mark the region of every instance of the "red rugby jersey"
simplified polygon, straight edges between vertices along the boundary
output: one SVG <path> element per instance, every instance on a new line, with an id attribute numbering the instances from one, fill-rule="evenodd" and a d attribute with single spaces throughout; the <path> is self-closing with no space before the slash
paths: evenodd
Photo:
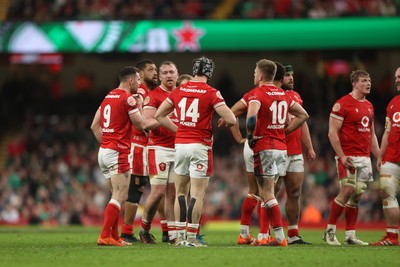
<path id="1" fill-rule="evenodd" d="M 346 156 L 370 156 L 371 142 L 371 127 L 374 117 L 374 112 L 372 104 L 367 100 L 358 100 L 351 95 L 353 94 L 348 94 L 337 100 L 332 109 L 330 116 L 343 121 L 342 127 L 339 133 L 339 137 L 342 149 Z"/>
<path id="2" fill-rule="evenodd" d="M 218 90 L 210 86 L 206 82 L 190 81 L 189 82 L 179 87 L 172 92 L 166 100 L 175 107 L 178 120 L 178 129 L 175 142 L 177 144 L 199 143 L 212 146 L 212 116 L 216 107 L 223 105 L 225 105 L 225 101 Z"/>
<path id="3" fill-rule="evenodd" d="M 400 163 L 400 95 L 397 95 L 390 101 L 387 107 L 386 112 L 387 113 L 386 118 L 385 128 L 390 130 L 388 138 L 388 142 L 383 159 L 383 161 L 387 161 L 395 163 Z"/>
<path id="4" fill-rule="evenodd" d="M 176 134 L 170 131 L 162 126 L 158 128 L 150 131 L 149 139 L 148 142 L 148 146 L 159 146 L 169 148 L 174 148 Z M 157 109 L 165 99 L 169 96 L 171 92 L 165 90 L 160 86 L 149 92 L 144 105 L 144 109 L 153 108 Z M 177 126 L 178 122 L 175 111 L 169 115 L 171 119 Z"/>
<path id="5" fill-rule="evenodd" d="M 109 148 L 120 152 L 129 153 L 131 144 L 130 142 L 132 125 L 128 114 L 139 112 L 135 98 L 129 94 L 124 89 L 116 88 L 108 93 L 100 105 L 100 126 L 102 130 L 102 137 L 101 148 Z"/>

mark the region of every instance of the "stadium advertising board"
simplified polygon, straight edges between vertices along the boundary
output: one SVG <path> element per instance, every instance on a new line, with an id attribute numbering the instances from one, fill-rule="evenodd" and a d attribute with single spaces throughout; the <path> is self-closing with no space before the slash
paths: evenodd
<path id="1" fill-rule="evenodd" d="M 186 21 L 71 21 L 42 23 L 24 22 L 4 22 L 0 24 L 0 53 L 73 53 L 146 52 L 150 53 L 167 52 L 231 51 L 299 50 L 316 49 L 391 48 L 400 48 L 400 16 L 390 18 L 349 18 L 312 20 L 308 19 L 300 20 L 250 20 L 208 21 L 202 20 Z"/>

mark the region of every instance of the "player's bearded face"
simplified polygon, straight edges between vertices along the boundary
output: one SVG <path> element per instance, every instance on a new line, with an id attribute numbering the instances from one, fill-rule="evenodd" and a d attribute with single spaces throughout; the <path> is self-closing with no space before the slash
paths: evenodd
<path id="1" fill-rule="evenodd" d="M 395 73 L 395 84 L 397 91 L 400 91 L 400 68 L 398 68 Z"/>
<path id="2" fill-rule="evenodd" d="M 155 65 L 153 64 L 149 65 L 147 65 L 147 66 L 143 72 L 143 80 L 148 86 L 152 87 L 151 89 L 155 88 L 158 84 L 158 80 L 157 69 Z"/>
<path id="3" fill-rule="evenodd" d="M 292 74 L 285 74 L 283 80 L 283 84 L 284 84 L 290 88 L 292 91 L 294 87 L 294 80 Z"/>

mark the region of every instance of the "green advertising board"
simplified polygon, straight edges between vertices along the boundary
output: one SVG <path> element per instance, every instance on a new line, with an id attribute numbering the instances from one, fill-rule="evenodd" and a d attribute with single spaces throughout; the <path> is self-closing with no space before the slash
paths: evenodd
<path id="1" fill-rule="evenodd" d="M 299 20 L 251 20 L 207 21 L 203 20 L 185 21 L 72 21 L 41 23 L 25 22 L 4 22 L 0 24 L 0 53 L 74 53 L 145 52 L 149 53 L 162 52 L 240 51 L 293 50 L 326 49 L 387 48 L 400 48 L 400 17 L 382 18 L 345 18 L 313 20 L 309 19 Z"/>

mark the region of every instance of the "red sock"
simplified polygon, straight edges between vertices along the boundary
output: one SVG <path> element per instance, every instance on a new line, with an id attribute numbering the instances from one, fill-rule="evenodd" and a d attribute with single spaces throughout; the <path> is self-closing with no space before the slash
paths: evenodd
<path id="1" fill-rule="evenodd" d="M 267 234 L 269 233 L 270 223 L 270 219 L 268 215 L 267 208 L 265 207 L 261 207 L 261 204 L 260 207 L 260 213 L 259 217 L 260 229 L 260 233 L 263 234 Z"/>
<path id="2" fill-rule="evenodd" d="M 394 239 L 398 240 L 398 227 L 396 226 L 387 226 L 386 235 L 387 236 L 392 239 Z"/>
<path id="3" fill-rule="evenodd" d="M 293 228 L 295 229 L 288 229 L 288 237 L 290 237 L 299 236 L 299 232 L 297 228 Z"/>
<path id="4" fill-rule="evenodd" d="M 242 205 L 241 224 L 242 225 L 250 225 L 251 217 L 255 207 L 257 206 L 258 200 L 252 195 L 248 194 L 244 200 Z"/>
<path id="5" fill-rule="evenodd" d="M 168 232 L 168 230 L 167 219 L 165 218 L 161 218 L 160 221 L 162 232 Z"/>
<path id="6" fill-rule="evenodd" d="M 109 203 L 108 204 L 105 210 L 104 221 L 102 230 L 101 235 L 102 238 L 107 238 L 111 236 L 112 232 L 111 232 L 115 222 L 115 220 L 118 220 L 120 210 L 116 205 Z"/>
<path id="7" fill-rule="evenodd" d="M 358 207 L 353 207 L 345 206 L 345 215 L 346 225 L 345 230 L 355 230 L 356 226 L 357 219 L 358 213 Z"/>
<path id="8" fill-rule="evenodd" d="M 281 215 L 280 208 L 276 199 L 271 199 L 266 202 L 268 216 L 270 219 L 272 224 L 272 228 L 274 229 L 280 227 L 282 227 L 282 219 Z"/>
<path id="9" fill-rule="evenodd" d="M 337 221 L 341 215 L 343 211 L 344 207 L 345 206 L 338 205 L 334 199 L 331 204 L 331 208 L 329 218 L 328 220 L 328 224 L 331 224 L 336 225 Z"/>
<path id="10" fill-rule="evenodd" d="M 115 219 L 111 232 L 111 236 L 116 240 L 119 240 L 120 236 L 119 238 L 118 226 L 119 228 L 119 212 L 118 215 Z"/>
<path id="11" fill-rule="evenodd" d="M 133 234 L 133 225 L 127 224 L 122 224 L 122 234 L 134 235 Z"/>
<path id="12" fill-rule="evenodd" d="M 146 220 L 142 218 L 141 226 L 143 230 L 147 232 L 150 231 L 151 227 L 151 223 L 147 222 Z"/>

